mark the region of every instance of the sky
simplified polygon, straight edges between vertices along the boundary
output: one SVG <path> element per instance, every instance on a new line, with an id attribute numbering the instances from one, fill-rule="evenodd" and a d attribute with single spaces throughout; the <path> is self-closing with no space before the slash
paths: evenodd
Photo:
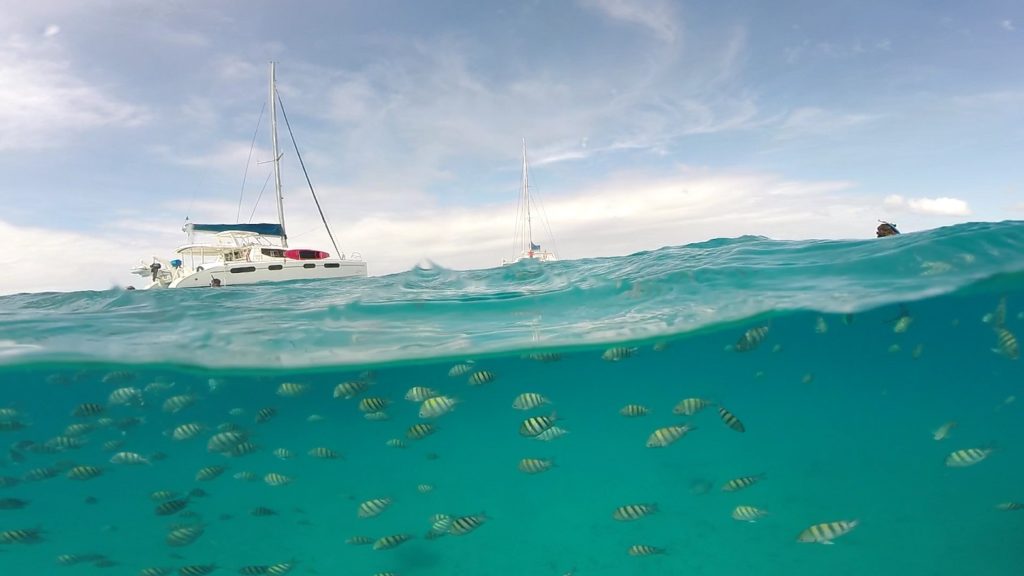
<path id="1" fill-rule="evenodd" d="M 669 0 L 453 1 L 364 1 L 0 0 L 0 232 L 6 245 L 0 256 L 0 293 L 108 289 L 141 281 L 126 272 L 145 257 L 169 258 L 186 237 L 181 230 L 186 216 L 193 222 L 276 221 L 267 124 L 268 61 L 277 61 L 278 88 L 307 168 L 342 252 L 366 259 L 371 276 L 397 273 L 425 263 L 460 269 L 493 267 L 512 255 L 523 138 L 528 143 L 532 192 L 544 207 L 536 240 L 566 259 L 614 256 L 714 238 L 754 234 L 783 239 L 873 237 L 877 219 L 895 222 L 904 233 L 967 221 L 1024 219 L 1024 4 L 1018 1 L 892 0 L 673 1 Z M 332 251 L 282 123 L 282 179 L 290 244 Z"/>

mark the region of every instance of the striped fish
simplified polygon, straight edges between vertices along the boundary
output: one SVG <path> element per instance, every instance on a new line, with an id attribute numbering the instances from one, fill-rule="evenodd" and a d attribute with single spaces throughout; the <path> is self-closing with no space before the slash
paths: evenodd
<path id="1" fill-rule="evenodd" d="M 469 362 L 457 364 L 451 367 L 448 372 L 448 377 L 460 377 L 465 375 L 472 371 L 474 367 L 473 362 Z"/>
<path id="2" fill-rule="evenodd" d="M 105 408 L 103 405 L 95 403 L 86 403 L 78 405 L 72 412 L 72 415 L 76 417 L 89 417 L 101 415 L 105 412 Z"/>
<path id="3" fill-rule="evenodd" d="M 438 396 L 438 392 L 428 387 L 418 386 L 414 386 L 408 390 L 404 397 L 406 400 L 414 402 L 422 402 L 429 398 Z"/>
<path id="4" fill-rule="evenodd" d="M 696 428 L 688 424 L 677 426 L 671 426 L 660 428 L 651 433 L 646 442 L 646 447 L 651 448 L 657 448 L 666 447 L 683 437 L 690 431 Z"/>
<path id="5" fill-rule="evenodd" d="M 346 381 L 335 386 L 333 393 L 333 397 L 336 398 L 351 399 L 364 392 L 369 388 L 369 384 L 363 381 Z"/>
<path id="6" fill-rule="evenodd" d="M 540 441 L 551 441 L 569 433 L 569 431 L 558 426 L 553 426 L 532 438 Z"/>
<path id="7" fill-rule="evenodd" d="M 188 440 L 193 438 L 202 432 L 205 428 L 201 423 L 195 422 L 183 424 L 173 429 L 171 435 L 174 440 L 181 441 Z"/>
<path id="8" fill-rule="evenodd" d="M 512 407 L 517 410 L 530 410 L 551 403 L 549 399 L 539 393 L 531 392 L 519 394 L 513 401 Z"/>
<path id="9" fill-rule="evenodd" d="M 310 389 L 310 385 L 305 383 L 285 382 L 280 384 L 276 391 L 276 395 L 283 397 L 297 397 L 307 393 Z"/>
<path id="10" fill-rule="evenodd" d="M 217 465 L 201 468 L 196 474 L 195 479 L 198 481 L 209 481 L 215 479 L 226 471 L 226 467 Z"/>
<path id="11" fill-rule="evenodd" d="M 198 525 L 188 525 L 172 528 L 167 534 L 165 541 L 169 546 L 180 547 L 189 545 L 196 541 L 204 532 L 203 526 Z"/>
<path id="12" fill-rule="evenodd" d="M 637 544 L 629 547 L 628 552 L 629 556 L 648 556 L 653 555 L 666 554 L 666 549 L 642 544 Z"/>
<path id="13" fill-rule="evenodd" d="M 732 348 L 738 352 L 746 352 L 754 349 L 762 343 L 769 331 L 768 325 L 748 329 L 737 341 Z"/>
<path id="14" fill-rule="evenodd" d="M 1014 502 L 1005 502 L 997 505 L 996 508 L 1003 511 L 1015 511 L 1024 509 L 1024 503 Z"/>
<path id="15" fill-rule="evenodd" d="M 26 544 L 42 542 L 42 530 L 37 528 L 29 529 L 17 529 L 0 531 L 0 544 Z"/>
<path id="16" fill-rule="evenodd" d="M 521 436 L 530 437 L 535 437 L 541 434 L 556 424 L 556 413 L 550 415 L 546 416 L 536 416 L 525 419 L 520 426 L 519 432 Z"/>
<path id="17" fill-rule="evenodd" d="M 448 534 L 452 521 L 452 517 L 446 514 L 439 513 L 431 516 L 430 520 L 431 524 L 431 527 L 425 535 L 428 540 L 436 539 Z"/>
<path id="18" fill-rule="evenodd" d="M 638 348 L 634 347 L 615 347 L 605 350 L 602 354 L 600 359 L 611 362 L 618 362 L 633 356 L 638 352 Z"/>
<path id="19" fill-rule="evenodd" d="M 482 370 L 471 373 L 468 379 L 469 386 L 478 386 L 489 383 L 494 381 L 495 377 L 494 373 L 486 370 Z"/>
<path id="20" fill-rule="evenodd" d="M 370 413 L 382 411 L 387 408 L 390 403 L 390 401 L 385 398 L 379 397 L 366 397 L 361 400 L 358 406 L 359 410 L 365 413 Z"/>
<path id="21" fill-rule="evenodd" d="M 744 432 L 745 428 L 741 421 L 730 412 L 723 407 L 719 406 L 718 410 L 721 420 L 730 428 L 738 432 Z"/>
<path id="22" fill-rule="evenodd" d="M 208 565 L 190 565 L 184 566 L 178 569 L 179 576 L 205 576 L 218 570 L 220 567 L 214 564 Z"/>
<path id="23" fill-rule="evenodd" d="M 341 456 L 339 453 L 331 449 L 324 447 L 315 447 L 307 452 L 308 455 L 315 458 L 324 459 L 337 459 Z"/>
<path id="24" fill-rule="evenodd" d="M 818 524 L 809 527 L 799 534 L 797 541 L 803 543 L 819 543 L 829 545 L 833 544 L 832 540 L 848 533 L 854 529 L 858 524 L 859 520 L 852 520 L 850 521 L 843 520 Z"/>
<path id="25" fill-rule="evenodd" d="M 548 471 L 555 465 L 552 459 L 524 458 L 519 461 L 518 468 L 519 471 L 529 474 L 536 474 Z"/>
<path id="26" fill-rule="evenodd" d="M 756 475 L 745 476 L 732 479 L 725 483 L 722 487 L 722 491 L 727 492 L 733 492 L 750 487 L 764 478 L 764 474 L 758 474 Z"/>
<path id="27" fill-rule="evenodd" d="M 98 467 L 86 465 L 79 466 L 76 466 L 67 471 L 66 477 L 75 480 L 87 480 L 95 478 L 102 475 L 104 470 Z"/>
<path id="28" fill-rule="evenodd" d="M 384 512 L 392 503 L 392 499 L 387 497 L 368 500 L 363 502 L 358 506 L 357 515 L 360 518 L 369 518 L 377 516 Z"/>
<path id="29" fill-rule="evenodd" d="M 754 522 L 767 514 L 767 512 L 758 508 L 751 506 L 742 505 L 735 507 L 731 514 L 732 518 L 739 521 Z"/>
<path id="30" fill-rule="evenodd" d="M 475 530 L 484 524 L 489 518 L 483 513 L 453 518 L 449 530 L 449 534 L 454 535 L 465 535 Z"/>
<path id="31" fill-rule="evenodd" d="M 381 550 L 392 549 L 409 540 L 412 539 L 412 535 L 406 534 L 396 534 L 394 535 L 384 536 L 375 541 L 372 547 L 375 550 Z"/>
<path id="32" fill-rule="evenodd" d="M 1014 334 L 1007 329 L 1001 326 L 995 328 L 997 340 L 997 347 L 992 350 L 1014 361 L 1019 358 L 1019 344 Z"/>
<path id="33" fill-rule="evenodd" d="M 614 510 L 612 517 L 618 521 L 630 521 L 639 519 L 658 512 L 658 505 L 653 503 L 648 504 L 634 504 L 622 506 Z"/>
<path id="34" fill-rule="evenodd" d="M 437 418 L 453 410 L 459 400 L 446 396 L 434 396 L 423 401 L 418 414 L 420 418 Z"/>
<path id="35" fill-rule="evenodd" d="M 415 440 L 419 440 L 437 432 L 437 427 L 428 423 L 418 423 L 411 426 L 407 429 L 406 436 L 408 439 Z"/>
<path id="36" fill-rule="evenodd" d="M 649 409 L 644 406 L 636 404 L 628 404 L 619 410 L 620 415 L 631 418 L 644 416 L 649 414 Z"/>
<path id="37" fill-rule="evenodd" d="M 259 424 L 268 422 L 277 414 L 277 410 L 272 407 L 265 407 L 258 410 L 255 418 L 255 423 Z"/>
<path id="38" fill-rule="evenodd" d="M 264 482 L 270 486 L 274 486 L 274 487 L 287 485 L 293 482 L 293 478 L 277 473 L 272 472 L 266 474 L 264 477 Z"/>
<path id="39" fill-rule="evenodd" d="M 695 414 L 704 408 L 712 404 L 710 401 L 700 398 L 687 398 L 680 401 L 673 409 L 673 414 L 691 416 Z"/>
<path id="40" fill-rule="evenodd" d="M 166 399 L 162 405 L 162 411 L 169 413 L 176 413 L 195 404 L 197 399 L 194 395 L 188 394 L 184 394 L 182 395 L 177 395 Z"/>
<path id="41" fill-rule="evenodd" d="M 974 465 L 987 458 L 992 451 L 992 449 L 969 448 L 955 451 L 948 455 L 945 462 L 947 467 L 966 467 Z"/>
<path id="42" fill-rule="evenodd" d="M 188 499 L 173 499 L 160 503 L 155 509 L 155 513 L 158 515 L 172 515 L 184 509 L 188 504 Z"/>

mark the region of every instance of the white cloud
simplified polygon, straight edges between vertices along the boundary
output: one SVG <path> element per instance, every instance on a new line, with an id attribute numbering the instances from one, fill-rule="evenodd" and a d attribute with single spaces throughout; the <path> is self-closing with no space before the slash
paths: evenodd
<path id="1" fill-rule="evenodd" d="M 61 30 L 59 26 L 54 24 L 51 24 L 46 27 L 43 33 L 43 37 L 53 37 L 60 33 Z"/>
<path id="2" fill-rule="evenodd" d="M 15 226 L 0 220 L 0 235 L 7 239 L 8 248 L 0 253 L 0 269 L 16 272 L 0 276 L 0 293 L 63 291 L 90 289 L 106 289 L 116 284 L 123 285 L 132 280 L 126 271 L 142 257 L 167 252 L 166 248 L 152 244 L 148 236 L 118 237 L 111 234 L 95 235 L 34 227 Z M 160 240 L 161 236 L 151 236 L 152 240 Z"/>
<path id="3" fill-rule="evenodd" d="M 520 137 L 526 136 L 538 165 L 585 158 L 615 150 L 632 149 L 657 153 L 684 136 L 746 129 L 758 123 L 757 96 L 731 82 L 745 57 L 745 33 L 740 29 L 715 40 L 699 61 L 686 61 L 684 74 L 672 59 L 649 58 L 641 65 L 609 62 L 607 75 L 565 73 L 540 65 L 530 69 L 528 75 L 495 73 L 474 57 L 479 50 L 451 39 L 429 44 L 417 43 L 401 49 L 402 57 L 378 61 L 354 71 L 314 70 L 292 63 L 279 75 L 290 114 L 319 114 L 343 127 L 331 135 L 332 141 L 314 144 L 306 160 L 324 159 L 322 165 L 345 176 L 346 185 L 420 189 L 435 182 L 449 180 L 451 163 L 504 160 L 513 167 Z M 305 77 L 318 79 L 315 83 L 302 84 Z M 588 146 L 579 146 L 581 135 L 585 136 Z M 313 141 L 299 133 L 300 143 Z"/>
<path id="4" fill-rule="evenodd" d="M 16 36 L 0 40 L 0 113 L 0 151 L 60 146 L 80 132 L 111 125 L 120 126 L 135 126 L 147 120 L 144 110 L 108 95 L 99 87 L 89 84 L 75 74 L 71 65 L 52 49 L 36 46 Z"/>
<path id="5" fill-rule="evenodd" d="M 1011 31 L 1015 31 L 1015 27 L 1012 21 L 1008 19 L 1000 21 L 1000 25 L 1004 30 Z"/>
<path id="6" fill-rule="evenodd" d="M 884 205 L 893 208 L 905 208 L 917 213 L 931 215 L 958 216 L 965 216 L 970 215 L 971 211 L 967 202 L 956 198 L 947 197 L 929 198 L 906 198 L 900 195 L 890 195 L 884 199 Z"/>
<path id="7" fill-rule="evenodd" d="M 673 43 L 678 40 L 681 32 L 677 17 L 671 3 L 663 0 L 578 0 L 582 6 L 599 11 L 609 18 L 644 27 L 648 29 L 664 42 Z"/>
<path id="8" fill-rule="evenodd" d="M 877 115 L 830 111 L 813 107 L 806 107 L 793 110 L 787 115 L 776 133 L 777 139 L 789 139 L 807 136 L 832 135 L 865 125 L 879 118 Z"/>

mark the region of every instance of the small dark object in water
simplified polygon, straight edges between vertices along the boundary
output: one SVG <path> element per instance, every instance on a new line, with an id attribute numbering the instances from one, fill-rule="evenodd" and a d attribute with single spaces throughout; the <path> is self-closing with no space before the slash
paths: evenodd
<path id="1" fill-rule="evenodd" d="M 84 499 L 84 503 L 89 504 L 91 505 L 96 504 L 99 502 L 98 498 L 91 496 L 89 496 Z"/>
<path id="2" fill-rule="evenodd" d="M 200 498 L 208 496 L 208 493 L 204 490 L 200 488 L 196 488 L 191 490 L 188 494 L 191 498 L 192 497 Z"/>
<path id="3" fill-rule="evenodd" d="M 0 501 L 0 510 L 12 510 L 21 509 L 25 507 L 29 504 L 29 501 L 19 499 L 15 498 L 2 498 Z"/>
<path id="4" fill-rule="evenodd" d="M 426 460 L 431 460 L 431 461 L 440 459 L 440 455 L 434 452 L 430 452 L 425 455 Z"/>
<path id="5" fill-rule="evenodd" d="M 877 237 L 883 237 L 895 235 L 899 235 L 900 233 L 897 229 L 895 224 L 883 221 L 880 221 L 880 223 L 876 230 Z"/>

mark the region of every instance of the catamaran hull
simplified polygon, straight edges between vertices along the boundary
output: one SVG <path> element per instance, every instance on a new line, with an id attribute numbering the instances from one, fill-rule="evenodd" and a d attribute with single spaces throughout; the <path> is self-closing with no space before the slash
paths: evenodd
<path id="1" fill-rule="evenodd" d="M 258 262 L 239 262 L 227 264 L 214 264 L 172 280 L 166 287 L 177 288 L 210 287 L 215 279 L 220 281 L 220 286 L 231 286 L 270 283 L 297 280 L 330 279 L 367 276 L 366 262 L 355 260 L 343 260 L 330 259 L 314 261 Z"/>

